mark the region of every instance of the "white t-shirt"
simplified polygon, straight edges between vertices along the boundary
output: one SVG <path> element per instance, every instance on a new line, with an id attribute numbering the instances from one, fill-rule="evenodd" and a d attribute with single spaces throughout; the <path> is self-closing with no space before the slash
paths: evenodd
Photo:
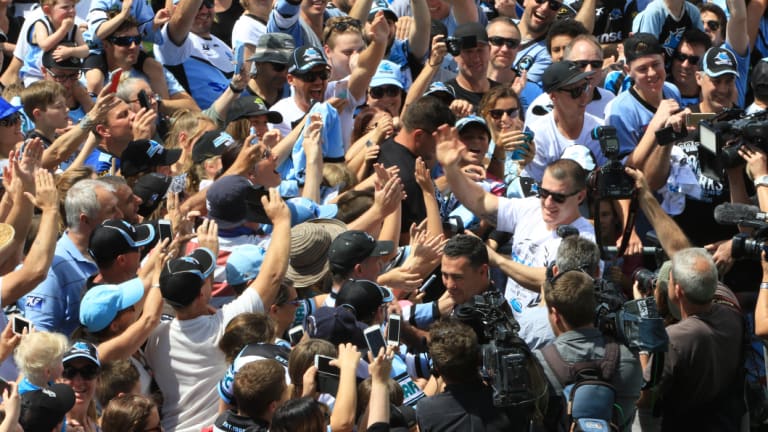
<path id="1" fill-rule="evenodd" d="M 591 134 L 593 129 L 603 124 L 602 120 L 585 112 L 583 125 L 580 135 L 574 140 L 567 138 L 561 134 L 555 122 L 553 113 L 550 113 L 533 121 L 526 121 L 526 127 L 534 133 L 534 139 L 536 150 L 534 158 L 523 170 L 523 176 L 530 177 L 541 183 L 545 169 L 549 164 L 559 160 L 565 149 L 573 145 L 580 144 L 590 149 L 596 158 L 597 166 L 603 166 L 607 160 L 602 153 L 599 141 L 592 138 Z"/>
<path id="2" fill-rule="evenodd" d="M 246 13 L 241 16 L 235 23 L 232 30 L 232 35 L 231 46 L 234 50 L 238 45 L 246 44 L 257 45 L 259 38 L 263 35 L 267 33 L 266 24 L 253 16 Z"/>
<path id="3" fill-rule="evenodd" d="M 217 391 L 218 382 L 225 374 L 228 366 L 222 353 L 217 346 L 228 322 L 239 314 L 249 312 L 264 312 L 264 306 L 257 292 L 253 289 L 246 289 L 244 293 L 235 300 L 225 305 L 214 314 L 201 316 L 190 320 L 183 320 L 174 319 L 168 322 L 161 322 L 148 338 L 145 355 L 164 397 L 162 426 L 165 430 L 180 432 L 198 432 L 204 427 L 213 423 L 217 415 L 219 397 Z"/>
<path id="4" fill-rule="evenodd" d="M 555 260 L 561 239 L 554 230 L 549 230 L 542 218 L 540 199 L 535 197 L 525 198 L 502 198 L 498 201 L 498 230 L 513 233 L 511 260 L 532 267 L 545 267 L 549 263 Z M 513 279 L 508 277 L 505 296 L 508 301 L 517 300 L 524 307 L 537 296 L 536 292 L 524 288 Z M 594 241 L 594 229 L 587 219 L 580 217 L 569 224 L 579 230 L 581 236 Z"/>

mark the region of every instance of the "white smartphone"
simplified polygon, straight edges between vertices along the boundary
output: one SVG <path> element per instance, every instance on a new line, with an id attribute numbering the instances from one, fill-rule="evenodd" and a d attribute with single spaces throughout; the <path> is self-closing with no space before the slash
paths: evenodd
<path id="1" fill-rule="evenodd" d="M 373 357 L 377 356 L 382 348 L 386 348 L 386 344 L 379 325 L 374 325 L 369 327 L 364 330 L 364 336 L 370 352 Z"/>
<path id="2" fill-rule="evenodd" d="M 304 334 L 304 330 L 302 325 L 298 325 L 288 330 L 288 336 L 290 344 L 293 346 L 297 345 L 301 340 Z"/>
<path id="3" fill-rule="evenodd" d="M 400 342 L 401 316 L 396 314 L 390 314 L 389 317 L 387 327 L 387 345 L 399 346 Z"/>
<path id="4" fill-rule="evenodd" d="M 159 219 L 158 222 L 158 229 L 159 237 L 158 242 L 161 242 L 167 238 L 170 241 L 172 241 L 172 230 L 171 221 L 166 219 Z"/>
<path id="5" fill-rule="evenodd" d="M 20 315 L 13 315 L 12 321 L 13 333 L 21 335 L 26 328 L 28 334 L 31 326 L 31 321 L 25 318 Z"/>

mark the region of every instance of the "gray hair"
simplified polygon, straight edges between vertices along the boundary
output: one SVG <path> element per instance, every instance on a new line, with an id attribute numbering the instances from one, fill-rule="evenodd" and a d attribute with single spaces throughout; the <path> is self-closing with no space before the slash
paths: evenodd
<path id="1" fill-rule="evenodd" d="M 70 230 L 78 231 L 80 227 L 80 215 L 84 214 L 89 218 L 93 219 L 97 216 L 100 210 L 100 204 L 96 192 L 97 187 L 113 193 L 117 190 L 111 185 L 102 181 L 93 179 L 84 179 L 77 182 L 71 187 L 67 193 L 64 204 L 66 219 L 66 225 Z"/>
<path id="2" fill-rule="evenodd" d="M 600 251 L 597 245 L 589 239 L 576 235 L 563 238 L 557 251 L 556 265 L 559 273 L 561 273 L 572 270 L 580 269 L 594 277 L 598 275 L 600 260 Z"/>
<path id="3" fill-rule="evenodd" d="M 717 268 L 709 252 L 702 248 L 687 248 L 676 253 L 672 258 L 672 275 L 675 284 L 679 285 L 683 291 L 687 299 L 696 304 L 705 304 L 712 300 L 718 283 L 718 275 Z"/>
<path id="4" fill-rule="evenodd" d="M 115 94 L 117 98 L 122 100 L 127 103 L 130 103 L 132 96 L 133 91 L 136 85 L 142 82 L 146 83 L 147 81 L 141 78 L 131 77 L 120 81 L 119 85 Z"/>
<path id="5" fill-rule="evenodd" d="M 591 34 L 585 34 L 581 35 L 578 35 L 567 44 L 564 50 L 564 59 L 571 60 L 570 57 L 571 52 L 576 43 L 583 41 L 590 43 L 596 48 L 600 55 L 600 58 L 603 59 L 603 52 L 602 47 L 600 43 L 596 37 Z"/>

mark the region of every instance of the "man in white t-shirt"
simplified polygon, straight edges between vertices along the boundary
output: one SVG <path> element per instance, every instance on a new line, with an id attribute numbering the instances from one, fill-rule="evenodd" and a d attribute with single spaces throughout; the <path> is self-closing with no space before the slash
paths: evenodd
<path id="1" fill-rule="evenodd" d="M 525 127 L 534 133 L 535 155 L 533 159 L 524 169 L 523 175 L 540 182 L 547 166 L 561 157 L 565 149 L 573 145 L 580 144 L 586 146 L 594 155 L 598 165 L 602 166 L 606 161 L 598 140 L 593 138 L 591 134 L 594 128 L 602 125 L 602 120 L 587 113 L 586 108 L 592 97 L 592 84 L 589 79 L 596 72 L 583 70 L 577 63 L 566 60 L 554 63 L 545 70 L 542 76 L 543 87 L 552 100 L 553 111 L 543 116 L 527 120 Z"/>
<path id="2" fill-rule="evenodd" d="M 569 159 L 562 159 L 549 164 L 544 172 L 539 190 L 539 197 L 521 198 L 503 198 L 486 192 L 460 170 L 460 162 L 466 147 L 460 142 L 456 129 L 443 124 L 437 132 L 437 159 L 443 167 L 450 188 L 459 201 L 475 214 L 496 226 L 498 230 L 513 233 L 511 260 L 492 253 L 491 263 L 499 267 L 508 277 L 505 295 L 516 313 L 535 298 L 546 277 L 546 265 L 554 260 L 561 240 L 556 231 L 558 226 L 570 225 L 579 230 L 582 236 L 594 240 L 594 228 L 579 212 L 579 205 L 586 197 L 586 175 L 579 164 Z"/>
<path id="3" fill-rule="evenodd" d="M 197 231 L 200 247 L 189 255 L 166 263 L 160 278 L 160 288 L 166 302 L 174 308 L 177 317 L 171 321 L 160 323 L 147 340 L 145 355 L 164 397 L 162 426 L 166 430 L 180 432 L 197 432 L 214 421 L 217 414 L 218 401 L 217 386 L 227 367 L 223 354 L 217 346 L 229 321 L 241 313 L 252 312 L 264 313 L 274 301 L 287 269 L 290 245 L 290 211 L 275 188 L 269 190 L 269 200 L 262 198 L 265 211 L 273 223 L 272 238 L 259 275 L 238 298 L 211 314 L 208 306 L 211 296 L 213 272 L 218 245 L 216 223 L 206 220 Z"/>

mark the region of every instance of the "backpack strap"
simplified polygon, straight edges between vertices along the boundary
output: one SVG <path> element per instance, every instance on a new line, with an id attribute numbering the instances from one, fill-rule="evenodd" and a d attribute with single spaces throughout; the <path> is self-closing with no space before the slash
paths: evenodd
<path id="1" fill-rule="evenodd" d="M 597 371 L 602 375 L 594 378 L 610 382 L 617 367 L 620 354 L 619 345 L 612 339 L 607 339 L 604 357 L 598 361 L 588 361 L 572 363 L 565 362 L 553 343 L 544 347 L 540 350 L 544 358 L 560 383 L 564 386 L 576 381 L 581 371 L 586 370 L 592 370 Z"/>

